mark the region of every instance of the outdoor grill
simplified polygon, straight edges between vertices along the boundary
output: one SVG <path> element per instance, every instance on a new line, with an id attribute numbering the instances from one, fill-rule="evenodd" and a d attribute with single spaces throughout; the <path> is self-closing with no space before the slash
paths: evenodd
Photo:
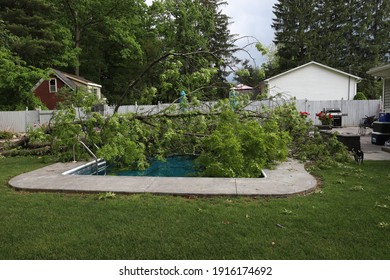
<path id="1" fill-rule="evenodd" d="M 327 114 L 328 114 L 332 115 L 333 123 L 333 127 L 341 127 L 342 125 L 342 119 L 343 113 L 341 112 L 341 108 L 324 108 L 323 111 L 324 112 Z"/>

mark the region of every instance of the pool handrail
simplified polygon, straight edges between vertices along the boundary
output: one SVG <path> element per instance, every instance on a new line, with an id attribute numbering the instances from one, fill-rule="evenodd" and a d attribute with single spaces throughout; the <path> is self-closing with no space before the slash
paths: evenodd
<path id="1" fill-rule="evenodd" d="M 79 143 L 83 144 L 82 145 L 89 153 L 95 160 L 96 168 L 96 173 L 99 174 L 98 159 L 97 157 L 89 148 L 83 141 L 79 140 Z M 73 161 L 76 162 L 75 155 L 75 145 L 77 144 L 74 144 L 73 147 Z M 96 144 L 95 146 L 97 147 Z"/>

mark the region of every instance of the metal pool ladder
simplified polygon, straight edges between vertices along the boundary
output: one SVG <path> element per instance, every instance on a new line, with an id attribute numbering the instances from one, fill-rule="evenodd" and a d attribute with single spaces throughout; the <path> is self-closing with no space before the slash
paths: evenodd
<path id="1" fill-rule="evenodd" d="M 79 140 L 79 144 L 80 142 L 82 145 L 95 160 L 96 171 L 96 175 L 99 175 L 99 159 L 92 151 L 83 141 Z M 73 147 L 73 161 L 76 162 L 75 151 L 75 145 L 77 144 L 74 144 Z M 105 172 L 106 172 L 105 160 L 104 162 L 104 166 L 103 168 Z M 97 144 L 94 144 L 96 148 L 99 148 L 95 145 Z"/>

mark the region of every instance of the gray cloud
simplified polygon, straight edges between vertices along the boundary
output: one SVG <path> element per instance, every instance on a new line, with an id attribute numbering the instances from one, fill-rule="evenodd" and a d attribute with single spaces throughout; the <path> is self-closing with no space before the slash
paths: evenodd
<path id="1" fill-rule="evenodd" d="M 232 22 L 231 29 L 231 34 L 237 34 L 239 37 L 244 36 L 252 36 L 256 38 L 265 46 L 271 45 L 274 38 L 274 31 L 271 26 L 274 15 L 272 11 L 272 7 L 278 0 L 227 0 L 228 4 L 223 8 L 223 12 L 230 17 Z M 255 47 L 251 47 L 247 49 L 251 55 L 255 60 L 256 64 L 259 65 L 266 59 L 257 51 Z M 248 44 L 248 39 L 237 42 L 238 46 L 242 47 Z M 237 56 L 244 59 L 246 58 L 252 60 L 246 53 L 242 52 Z"/>

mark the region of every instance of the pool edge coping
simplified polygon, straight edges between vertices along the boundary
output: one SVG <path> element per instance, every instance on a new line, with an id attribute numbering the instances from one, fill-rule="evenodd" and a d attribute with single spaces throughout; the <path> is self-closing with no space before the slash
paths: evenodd
<path id="1" fill-rule="evenodd" d="M 9 180 L 8 184 L 17 190 L 38 191 L 95 193 L 108 192 L 131 194 L 148 193 L 173 195 L 220 196 L 285 196 L 308 193 L 316 188 L 317 184 L 317 179 L 306 171 L 303 164 L 295 160 L 289 159 L 288 161 L 280 163 L 274 170 L 265 170 L 267 178 L 211 178 L 189 177 L 136 177 L 116 176 L 72 175 L 64 175 L 61 173 L 84 164 L 86 162 L 70 163 L 56 163 L 36 170 L 21 174 Z"/>

